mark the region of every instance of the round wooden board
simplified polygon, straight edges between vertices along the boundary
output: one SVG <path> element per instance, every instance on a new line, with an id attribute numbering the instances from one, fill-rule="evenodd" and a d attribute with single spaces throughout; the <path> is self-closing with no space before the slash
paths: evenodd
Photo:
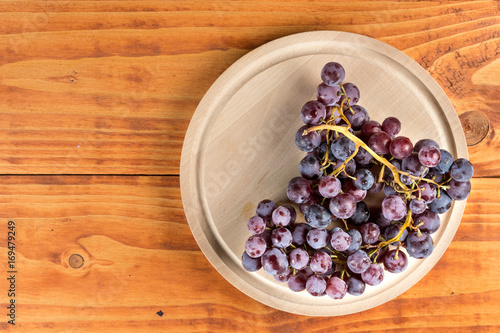
<path id="1" fill-rule="evenodd" d="M 334 300 L 327 297 L 312 297 L 305 291 L 297 293 L 290 291 L 285 283 L 279 283 L 262 271 L 250 273 L 243 269 L 240 261 L 245 241 L 251 235 L 246 227 L 247 219 L 254 215 L 256 204 L 266 198 L 279 202 L 287 201 L 285 190 L 289 179 L 298 175 L 298 164 L 304 154 L 295 147 L 294 134 L 301 125 L 300 110 L 305 102 L 314 98 L 315 90 L 320 81 L 320 70 L 328 61 L 336 61 L 342 64 L 347 72 L 345 82 L 354 82 L 360 89 L 361 95 L 359 103 L 367 109 L 372 119 L 380 122 L 388 116 L 397 116 L 402 122 L 401 135 L 410 137 L 413 142 L 423 138 L 433 138 L 457 157 L 467 158 L 467 146 L 459 120 L 450 102 L 442 90 L 429 74 L 408 56 L 386 44 L 364 36 L 344 32 L 320 31 L 293 35 L 270 42 L 250 52 L 235 63 L 220 76 L 202 99 L 191 121 L 185 138 L 181 160 L 181 193 L 188 222 L 195 238 L 206 257 L 227 280 L 247 295 L 267 305 L 284 311 L 311 316 L 335 316 L 363 311 L 388 301 L 410 288 L 434 266 L 449 245 L 459 225 L 465 206 L 465 201 L 456 202 L 450 211 L 441 216 L 441 227 L 433 236 L 435 247 L 433 254 L 425 260 L 410 259 L 409 267 L 401 274 L 386 273 L 384 283 L 375 287 L 368 286 L 364 294 L 357 297 L 348 295 L 341 300 Z"/>

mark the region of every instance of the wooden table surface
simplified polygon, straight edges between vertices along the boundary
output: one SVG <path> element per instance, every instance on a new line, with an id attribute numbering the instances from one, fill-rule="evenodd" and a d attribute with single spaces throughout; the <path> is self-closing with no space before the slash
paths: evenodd
<path id="1" fill-rule="evenodd" d="M 282 1 L 50 1 L 0 1 L 0 309 L 0 331 L 17 332 L 260 332 L 349 332 L 500 332 L 500 185 L 499 140 L 496 136 L 500 123 L 500 3 L 495 1 L 348 1 L 342 2 L 296 0 Z M 394 46 L 422 65 L 444 89 L 460 117 L 468 139 L 470 158 L 476 168 L 472 191 L 460 227 L 450 247 L 432 271 L 406 293 L 385 304 L 359 314 L 330 318 L 318 318 L 294 315 L 269 308 L 244 295 L 217 273 L 197 246 L 184 216 L 179 187 L 179 164 L 184 135 L 198 103 L 216 78 L 236 60 L 263 43 L 294 33 L 318 30 L 339 30 L 367 35 Z M 8 235 L 8 221 L 15 221 L 15 297 L 9 296 Z M 10 299 L 15 299 L 15 326 L 8 324 Z"/>

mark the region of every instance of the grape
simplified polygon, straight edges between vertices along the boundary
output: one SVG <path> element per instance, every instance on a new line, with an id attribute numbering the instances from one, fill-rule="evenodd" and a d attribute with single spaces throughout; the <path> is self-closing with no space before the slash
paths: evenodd
<path id="1" fill-rule="evenodd" d="M 410 156 L 402 160 L 401 166 L 405 171 L 409 171 L 411 175 L 418 176 L 425 176 L 426 171 L 426 167 L 420 163 L 420 161 L 418 157 L 418 153 L 413 152 Z"/>
<path id="2" fill-rule="evenodd" d="M 350 106 L 356 105 L 359 100 L 360 96 L 360 92 L 358 88 L 355 84 L 351 83 L 344 83 L 346 84 L 342 84 L 342 87 L 345 92 L 345 95 L 341 95 L 341 97 L 338 104 L 342 104 L 344 102 L 344 106 L 342 107 L 346 110 L 348 107 L 347 102 L 351 105 Z M 347 101 L 346 103 L 344 101 L 347 97 Z"/>
<path id="3" fill-rule="evenodd" d="M 425 177 L 425 178 L 430 179 L 437 183 L 439 183 L 443 182 L 444 178 L 444 174 L 439 173 L 434 169 L 436 168 L 433 168 L 429 170 Z"/>
<path id="4" fill-rule="evenodd" d="M 317 228 L 326 228 L 330 224 L 332 220 L 332 216 L 328 209 L 318 204 L 314 204 L 309 207 L 304 214 L 305 221 L 312 227 Z"/>
<path id="5" fill-rule="evenodd" d="M 268 199 L 267 199 L 260 201 L 257 206 L 256 213 L 256 214 L 265 220 L 268 221 L 272 218 L 272 213 L 276 207 L 276 204 L 272 201 Z"/>
<path id="6" fill-rule="evenodd" d="M 394 158 L 402 160 L 410 156 L 413 150 L 413 145 L 410 140 L 409 138 L 402 136 L 398 136 L 392 140 L 389 147 L 389 151 L 390 153 Z"/>
<path id="7" fill-rule="evenodd" d="M 341 229 L 336 231 L 331 234 L 330 242 L 332 249 L 333 249 L 337 251 L 344 251 L 348 249 L 350 247 L 351 243 L 351 236 L 347 233 Z"/>
<path id="8" fill-rule="evenodd" d="M 326 289 L 325 291 L 327 295 L 333 299 L 341 299 L 346 295 L 348 287 L 346 283 L 341 279 L 339 277 L 333 276 L 327 281 L 326 285 Z"/>
<path id="9" fill-rule="evenodd" d="M 323 248 L 327 245 L 328 241 L 328 237 L 329 235 L 327 230 L 325 229 L 313 228 L 308 233 L 306 238 L 308 246 L 309 245 L 310 246 L 314 249 L 318 249 Z"/>
<path id="10" fill-rule="evenodd" d="M 336 196 L 340 193 L 342 184 L 338 178 L 331 176 L 322 176 L 319 181 L 318 190 L 321 196 L 325 198 L 332 198 Z"/>
<path id="11" fill-rule="evenodd" d="M 323 175 L 322 167 L 320 158 L 316 155 L 312 153 L 308 153 L 301 161 L 299 164 L 299 172 L 303 178 L 310 180 L 317 179 Z"/>
<path id="12" fill-rule="evenodd" d="M 457 200 L 462 200 L 466 199 L 469 195 L 471 190 L 471 183 L 470 181 L 462 182 L 457 181 L 454 179 L 452 179 L 449 184 L 450 188 L 446 191 L 447 193 L 452 199 Z"/>
<path id="13" fill-rule="evenodd" d="M 353 225 L 357 226 L 361 225 L 369 220 L 370 216 L 370 212 L 368 207 L 366 203 L 362 201 L 356 203 L 356 209 L 353 215 L 349 218 L 349 222 Z"/>
<path id="14" fill-rule="evenodd" d="M 418 153 L 422 147 L 430 145 L 435 147 L 439 148 L 439 144 L 435 141 L 431 139 L 421 139 L 423 140 L 419 140 L 414 146 L 414 147 L 413 151 Z"/>
<path id="15" fill-rule="evenodd" d="M 355 173 L 356 169 L 356 163 L 353 159 L 349 159 L 347 163 L 344 170 L 338 175 L 338 177 L 343 178 L 348 178 L 347 174 L 348 175 L 352 177 Z"/>
<path id="16" fill-rule="evenodd" d="M 362 250 L 358 250 L 352 254 L 347 258 L 347 265 L 348 267 L 353 273 L 360 274 L 363 272 L 370 266 L 371 262 L 370 258 L 368 257 L 367 253 Z"/>
<path id="17" fill-rule="evenodd" d="M 474 169 L 472 165 L 468 160 L 463 158 L 458 158 L 460 159 L 455 160 L 452 165 L 450 169 L 450 171 L 452 178 L 456 180 L 456 181 L 463 182 L 469 181 L 472 177 L 473 175 Z"/>
<path id="18" fill-rule="evenodd" d="M 336 159 L 340 161 L 344 161 L 354 153 L 356 147 L 354 142 L 344 136 L 342 136 L 337 139 L 333 141 L 330 148 L 332 154 Z"/>
<path id="19" fill-rule="evenodd" d="M 287 207 L 283 206 L 279 206 L 273 211 L 272 216 L 272 221 L 274 225 L 284 227 L 284 226 L 288 226 L 291 222 L 291 213 L 289 209 Z"/>
<path id="20" fill-rule="evenodd" d="M 392 221 L 400 220 L 405 216 L 407 211 L 407 207 L 405 203 L 401 197 L 396 195 L 386 196 L 382 202 L 381 206 L 384 217 Z"/>
<path id="21" fill-rule="evenodd" d="M 409 207 L 412 212 L 412 213 L 419 214 L 423 212 L 427 207 L 427 205 L 425 201 L 424 200 L 412 199 L 409 204 Z"/>
<path id="22" fill-rule="evenodd" d="M 453 156 L 448 151 L 444 149 L 440 149 L 441 157 L 440 161 L 437 166 L 434 167 L 434 170 L 441 174 L 448 173 L 454 161 Z"/>
<path id="23" fill-rule="evenodd" d="M 438 165 L 440 161 L 441 157 L 441 153 L 439 149 L 439 148 L 436 147 L 431 145 L 428 145 L 421 148 L 418 153 L 418 157 L 421 164 L 427 167 L 434 167 Z"/>
<path id="24" fill-rule="evenodd" d="M 342 191 L 345 193 L 350 194 L 354 198 L 356 202 L 360 202 L 361 201 L 366 197 L 367 191 L 358 189 L 354 184 L 352 180 L 351 179 L 347 179 L 344 183 L 342 187 Z"/>
<path id="25" fill-rule="evenodd" d="M 430 203 L 435 200 L 437 193 L 437 191 L 435 185 L 424 182 L 420 184 L 417 186 L 421 189 L 420 193 L 421 199 L 423 199 L 427 204 Z"/>
<path id="26" fill-rule="evenodd" d="M 369 223 L 362 224 L 360 228 L 360 232 L 362 236 L 363 242 L 367 244 L 373 244 L 378 241 L 378 239 L 380 235 L 380 230 L 377 224 L 369 222 Z"/>
<path id="27" fill-rule="evenodd" d="M 271 237 L 272 231 L 271 229 L 267 229 L 262 232 L 263 233 L 258 234 L 266 243 L 267 247 L 271 247 L 272 246 L 272 242 Z"/>
<path id="28" fill-rule="evenodd" d="M 414 225 L 419 225 L 423 223 L 420 227 L 420 231 L 430 234 L 431 234 L 437 231 L 440 226 L 440 220 L 439 215 L 435 213 L 428 209 L 426 209 L 423 213 L 419 214 L 414 217 Z"/>
<path id="29" fill-rule="evenodd" d="M 370 193 L 371 193 L 375 194 L 381 192 L 384 187 L 384 183 L 382 182 L 375 182 L 372 186 L 368 191 Z"/>
<path id="30" fill-rule="evenodd" d="M 259 270 L 262 266 L 261 262 L 261 258 L 251 258 L 245 250 L 242 255 L 242 265 L 244 269 L 250 272 L 254 272 Z"/>
<path id="31" fill-rule="evenodd" d="M 322 199 L 321 199 L 316 195 L 312 195 L 310 199 L 307 202 L 299 204 L 299 208 L 301 213 L 305 213 L 310 206 L 316 204 L 321 204 Z"/>
<path id="32" fill-rule="evenodd" d="M 394 249 L 395 250 L 391 250 L 385 254 L 383 262 L 384 266 L 384 268 L 388 271 L 392 273 L 400 273 L 404 271 L 407 267 L 408 265 L 408 260 L 406 255 L 404 252 Z"/>
<path id="33" fill-rule="evenodd" d="M 382 212 L 380 212 L 375 223 L 379 226 L 380 230 L 386 230 L 384 229 L 391 225 L 392 220 L 385 217 Z"/>
<path id="34" fill-rule="evenodd" d="M 350 218 L 354 213 L 356 209 L 356 201 L 352 195 L 344 193 L 342 193 L 331 199 L 329 204 L 329 208 L 331 212 L 335 217 L 345 219 Z"/>
<path id="35" fill-rule="evenodd" d="M 367 140 L 374 134 L 382 131 L 381 126 L 378 122 L 373 120 L 369 120 L 362 126 L 361 131 L 361 136 Z"/>
<path id="36" fill-rule="evenodd" d="M 250 218 L 247 223 L 247 227 L 250 232 L 255 235 L 260 234 L 264 231 L 266 227 L 266 223 L 261 217 L 256 215 Z"/>
<path id="37" fill-rule="evenodd" d="M 370 264 L 370 265 L 361 275 L 362 280 L 367 284 L 373 286 L 379 285 L 383 280 L 384 276 L 384 271 L 382 266 L 377 264 Z"/>
<path id="38" fill-rule="evenodd" d="M 355 179 L 353 183 L 358 189 L 362 190 L 366 190 L 370 189 L 373 185 L 375 181 L 373 174 L 367 169 L 362 168 L 364 169 L 360 169 L 356 170 L 355 175 Z"/>
<path id="39" fill-rule="evenodd" d="M 354 159 L 356 162 L 357 163 L 361 165 L 369 165 L 372 159 L 373 158 L 371 154 L 362 147 L 360 147 L 357 154 L 355 155 Z"/>
<path id="40" fill-rule="evenodd" d="M 340 99 L 341 88 L 337 85 L 333 86 L 329 86 L 324 83 L 321 83 L 317 88 L 316 92 L 316 96 L 319 102 L 320 102 L 326 106 L 332 106 L 338 103 Z M 327 119 L 326 116 L 325 119 Z"/>
<path id="41" fill-rule="evenodd" d="M 443 214 L 444 213 L 450 209 L 452 204 L 453 203 L 451 198 L 443 191 L 441 191 L 440 195 L 441 196 L 437 198 L 432 202 L 428 204 L 428 208 L 432 211 L 439 214 Z"/>
<path id="42" fill-rule="evenodd" d="M 383 190 L 385 195 L 388 197 L 389 196 L 397 196 L 398 194 L 396 190 L 391 186 L 384 186 Z"/>
<path id="43" fill-rule="evenodd" d="M 323 296 L 325 292 L 326 288 L 326 282 L 324 278 L 316 275 L 311 275 L 307 280 L 306 285 L 306 289 L 310 295 L 315 296 Z"/>
<path id="44" fill-rule="evenodd" d="M 322 274 L 325 273 L 331 269 L 333 264 L 332 260 L 328 254 L 324 252 L 318 251 L 312 255 L 310 262 L 310 266 L 314 273 L 318 274 Z"/>
<path id="45" fill-rule="evenodd" d="M 265 272 L 272 276 L 284 273 L 289 265 L 287 257 L 285 253 L 281 249 L 275 248 L 268 248 L 261 258 L 261 263 L 263 268 Z"/>
<path id="46" fill-rule="evenodd" d="M 349 247 L 344 251 L 348 254 L 352 254 L 359 250 L 362 244 L 362 236 L 360 232 L 355 229 L 351 229 L 347 231 L 347 234 L 351 237 L 351 241 Z"/>
<path id="47" fill-rule="evenodd" d="M 400 132 L 401 128 L 401 122 L 395 117 L 388 117 L 383 121 L 382 126 L 382 131 L 386 132 L 388 134 L 393 138 Z"/>
<path id="48" fill-rule="evenodd" d="M 353 113 L 349 110 L 345 112 L 345 115 L 351 125 L 352 130 L 360 130 L 364 124 L 368 121 L 369 121 L 369 117 L 368 113 L 365 108 L 359 105 L 353 105 L 351 109 L 355 112 Z"/>
<path id="49" fill-rule="evenodd" d="M 347 288 L 347 292 L 352 295 L 355 296 L 359 296 L 363 294 L 365 290 L 365 284 L 362 280 L 355 276 L 351 276 L 346 279 Z"/>
<path id="50" fill-rule="evenodd" d="M 321 125 L 322 119 L 326 119 L 326 111 L 325 106 L 321 103 L 317 101 L 307 101 L 302 108 L 301 113 L 301 117 L 303 122 L 308 125 Z"/>
<path id="51" fill-rule="evenodd" d="M 417 232 L 410 232 L 406 240 L 406 250 L 410 256 L 418 259 L 422 259 L 428 257 L 432 252 L 434 248 L 433 240 L 432 240 L 431 236 L 426 233 L 421 233 L 420 237 Z"/>
<path id="52" fill-rule="evenodd" d="M 400 231 L 402 226 L 397 224 L 392 224 L 386 228 L 384 232 L 384 238 L 388 241 L 392 239 L 398 235 Z M 401 235 L 399 239 L 402 243 L 405 240 L 409 232 L 405 229 Z M 396 246 L 397 246 L 398 242 L 396 241 L 392 243 L 390 244 Z"/>
<path id="53" fill-rule="evenodd" d="M 312 191 L 310 183 L 307 179 L 300 177 L 295 177 L 290 180 L 288 184 L 287 191 L 287 195 L 290 200 L 295 203 L 299 204 L 304 203 L 310 200 L 312 195 Z"/>
<path id="54" fill-rule="evenodd" d="M 262 256 L 266 250 L 267 246 L 266 241 L 261 237 L 257 235 L 253 235 L 248 238 L 245 244 L 245 250 L 250 257 L 254 258 L 258 258 Z"/>
<path id="55" fill-rule="evenodd" d="M 297 270 L 300 270 L 306 267 L 309 263 L 309 255 L 307 251 L 302 248 L 299 247 L 292 250 L 289 254 L 289 262 L 291 267 Z"/>
<path id="56" fill-rule="evenodd" d="M 275 275 L 274 276 L 275 279 L 280 282 L 287 282 L 291 276 L 292 274 L 292 272 L 290 268 L 288 266 L 284 273 L 279 274 Z"/>
<path id="57" fill-rule="evenodd" d="M 300 246 L 306 243 L 306 239 L 307 233 L 311 230 L 310 226 L 304 223 L 299 223 L 301 224 L 295 224 L 293 228 L 292 235 L 292 243 L 296 246 Z"/>
<path id="58" fill-rule="evenodd" d="M 295 138 L 295 142 L 297 147 L 301 150 L 306 152 L 310 152 L 320 145 L 322 141 L 321 139 L 321 135 L 315 131 L 312 131 L 305 135 L 303 135 L 304 131 L 310 127 L 307 125 L 303 125 L 305 126 L 300 127 L 296 133 Z"/>
<path id="59" fill-rule="evenodd" d="M 329 86 L 333 86 L 337 85 L 344 80 L 345 76 L 345 71 L 343 67 L 339 63 L 335 62 L 330 62 L 326 64 L 325 64 L 321 71 L 321 78 L 323 82 L 324 83 Z"/>
<path id="60" fill-rule="evenodd" d="M 295 275 L 296 276 L 291 276 L 288 281 L 288 285 L 289 289 L 295 292 L 298 292 L 306 289 L 307 276 L 304 273 L 300 272 Z"/>
<path id="61" fill-rule="evenodd" d="M 291 233 L 288 229 L 284 227 L 279 227 L 281 228 L 277 228 L 272 231 L 271 238 L 274 247 L 285 249 L 292 243 L 293 238 Z"/>
<path id="62" fill-rule="evenodd" d="M 376 153 L 381 155 L 386 154 L 388 154 L 390 150 L 389 150 L 392 139 L 390 135 L 385 132 L 381 131 L 381 132 L 374 133 L 368 140 L 368 146 Z"/>

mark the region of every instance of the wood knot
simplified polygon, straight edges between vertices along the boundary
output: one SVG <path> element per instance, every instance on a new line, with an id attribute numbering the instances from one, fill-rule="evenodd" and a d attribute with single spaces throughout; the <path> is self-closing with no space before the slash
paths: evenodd
<path id="1" fill-rule="evenodd" d="M 77 269 L 83 266 L 84 262 L 84 260 L 82 256 L 78 254 L 72 254 L 69 258 L 68 263 L 69 261 L 69 266 L 75 269 Z"/>
<path id="2" fill-rule="evenodd" d="M 482 141 L 486 136 L 489 130 L 489 121 L 485 114 L 481 112 L 477 111 L 469 111 L 464 113 L 459 116 L 460 121 L 465 134 L 466 140 L 468 146 L 472 146 L 476 145 Z"/>

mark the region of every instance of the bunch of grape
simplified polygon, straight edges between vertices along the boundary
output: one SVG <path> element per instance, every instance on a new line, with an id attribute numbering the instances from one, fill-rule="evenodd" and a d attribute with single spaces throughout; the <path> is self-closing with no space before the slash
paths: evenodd
<path id="1" fill-rule="evenodd" d="M 258 204 L 255 215 L 248 220 L 247 227 L 252 234 L 246 242 L 242 258 L 243 267 L 249 271 L 257 271 L 261 268 L 296 292 L 305 290 L 313 296 L 327 295 L 335 299 L 341 299 L 347 294 L 362 295 L 367 285 L 376 286 L 383 281 L 385 272 L 400 273 L 407 268 L 409 257 L 420 259 L 428 257 L 434 249 L 432 235 L 440 226 L 440 215 L 451 208 L 453 200 L 465 200 L 470 192 L 473 167 L 468 160 L 461 158 L 456 159 L 445 149 L 441 149 L 435 140 L 425 139 L 413 144 L 408 137 L 398 135 L 401 129 L 401 122 L 395 117 L 388 117 L 381 123 L 370 119 L 367 110 L 358 104 L 360 97 L 359 89 L 352 83 L 343 83 L 345 76 L 344 68 L 339 63 L 329 62 L 321 70 L 322 83 L 316 89 L 317 100 L 308 101 L 302 108 L 301 117 L 305 125 L 299 128 L 295 137 L 296 147 L 307 153 L 298 166 L 300 176 L 289 180 L 286 192 L 291 204 L 276 205 L 273 201 L 265 199 Z M 370 208 L 365 201 L 368 195 L 378 197 L 379 206 Z M 293 203 L 303 215 L 305 222 L 297 223 L 297 213 Z"/>

